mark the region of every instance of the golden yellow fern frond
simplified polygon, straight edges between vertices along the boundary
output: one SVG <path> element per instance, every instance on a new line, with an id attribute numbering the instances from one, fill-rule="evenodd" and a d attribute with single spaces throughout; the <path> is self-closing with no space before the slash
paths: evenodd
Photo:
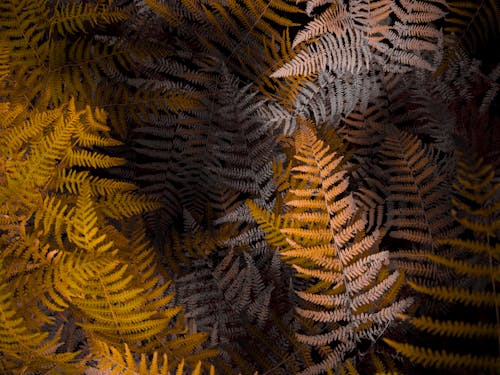
<path id="1" fill-rule="evenodd" d="M 407 357 L 414 362 L 427 366 L 450 369 L 451 368 L 459 368 L 471 370 L 486 369 L 493 371 L 498 372 L 500 368 L 500 358 L 474 356 L 469 354 L 463 355 L 453 353 L 443 350 L 434 350 L 427 348 L 418 347 L 407 344 L 401 344 L 389 339 L 384 339 L 385 342 L 394 348 L 400 353 Z"/>
<path id="2" fill-rule="evenodd" d="M 160 265 L 160 261 L 155 250 L 149 242 L 146 235 L 144 223 L 141 220 L 137 219 L 124 224 L 133 227 L 128 230 L 125 228 L 120 232 L 112 226 L 105 228 L 108 236 L 116 244 L 119 249 L 117 256 L 123 263 L 128 265 L 127 273 L 133 277 L 130 286 L 140 288 L 148 291 L 149 307 L 152 310 L 160 311 L 165 309 L 165 307 L 170 305 L 174 297 L 173 293 L 168 294 L 166 291 L 171 285 L 170 277 L 163 271 Z M 174 317 L 176 314 L 176 310 L 171 310 L 169 316 Z M 142 350 L 148 350 L 148 346 L 144 345 Z"/>
<path id="3" fill-rule="evenodd" d="M 141 340 L 151 340 L 155 335 L 165 330 L 170 320 L 180 312 L 181 308 L 168 309 L 164 311 L 158 311 L 149 307 L 151 301 L 147 290 L 131 286 L 133 275 L 127 275 L 128 266 L 117 261 L 104 263 L 97 261 L 90 278 L 80 285 L 81 297 L 72 298 L 72 302 L 81 312 L 83 319 L 79 325 L 90 335 L 96 337 L 112 345 L 120 345 L 127 343 L 135 348 Z"/>
<path id="4" fill-rule="evenodd" d="M 500 293 L 473 291 L 474 290 L 452 287 L 428 287 L 410 282 L 408 282 L 411 287 L 420 293 L 424 293 L 442 301 L 451 302 L 459 302 L 465 305 L 471 305 L 477 307 L 493 307 L 499 302 L 497 302 L 500 297 Z"/>
<path id="5" fill-rule="evenodd" d="M 104 196 L 127 192 L 137 189 L 137 186 L 131 183 L 123 181 L 119 181 L 112 179 L 94 176 L 88 171 L 81 171 L 64 169 L 57 171 L 57 177 L 55 177 L 54 182 L 50 187 L 59 193 L 68 193 L 76 195 L 81 189 L 82 185 L 87 184 L 90 186 L 92 194 L 96 196 Z"/>
<path id="6" fill-rule="evenodd" d="M 492 269 L 489 264 L 478 264 L 474 262 L 451 259 L 441 256 L 431 254 L 427 254 L 427 258 L 436 264 L 438 264 L 454 270 L 456 273 L 476 278 L 482 277 L 485 278 L 491 278 L 496 281 L 500 281 L 500 268 L 496 268 Z M 445 243 L 444 241 L 440 241 L 440 243 Z"/>
<path id="7" fill-rule="evenodd" d="M 43 289 L 38 295 L 42 304 L 52 310 L 57 311 L 68 308 L 71 303 L 73 298 L 81 296 L 81 286 L 82 282 L 86 282 L 92 269 L 98 264 L 105 264 L 109 262 L 113 262 L 115 257 L 111 254 L 103 255 L 97 262 L 94 257 L 75 253 L 75 252 L 55 249 L 48 252 L 45 257 L 38 264 L 27 283 L 35 290 L 43 285 Z"/>
<path id="8" fill-rule="evenodd" d="M 62 248 L 64 247 L 62 239 L 63 235 L 67 232 L 67 228 L 70 224 L 72 219 L 74 208 L 69 208 L 67 204 L 64 204 L 64 200 L 53 196 L 47 196 L 37 211 L 34 218 L 34 231 L 40 231 L 47 236 L 52 238 L 58 246 Z"/>
<path id="9" fill-rule="evenodd" d="M 70 167 L 80 166 L 83 167 L 88 167 L 96 169 L 101 168 L 108 168 L 122 165 L 126 162 L 121 158 L 112 157 L 105 155 L 100 155 L 83 149 L 81 150 L 70 150 L 66 152 L 63 161 L 66 164 Z"/>
<path id="10" fill-rule="evenodd" d="M 2 251 L 0 255 L 17 293 L 22 297 L 19 301 L 25 304 L 26 314 L 30 314 L 39 322 L 51 321 L 39 308 L 38 303 L 33 303 L 33 297 L 51 311 L 61 311 L 68 308 L 73 297 L 81 294 L 80 288 L 86 281 L 96 263 L 93 257 L 97 254 L 104 263 L 115 261 L 116 248 L 100 230 L 103 210 L 95 201 L 106 201 L 108 196 L 113 196 L 114 212 L 125 213 L 127 217 L 155 206 L 154 202 L 142 197 L 137 198 L 132 194 L 120 195 L 137 188 L 131 184 L 92 176 L 89 171 L 78 171 L 67 168 L 63 161 L 66 153 L 74 148 L 84 147 L 92 155 L 99 155 L 92 150 L 93 146 L 110 146 L 120 144 L 109 137 L 105 113 L 101 111 L 93 111 L 88 107 L 81 111 L 77 110 L 75 101 L 46 112 L 26 111 L 20 106 L 5 104 L 2 108 L 2 140 L 1 144 L 2 156 L 0 165 L 5 172 L 0 180 L 0 211 L 2 215 L 1 230 L 7 233 L 2 239 Z M 152 299 L 164 301 L 159 297 L 165 289 L 160 287 Z M 124 201 L 133 202 L 132 207 L 128 207 Z M 80 140 L 88 135 L 83 144 Z"/>
<path id="11" fill-rule="evenodd" d="M 43 90 L 43 83 L 48 67 L 49 44 L 45 39 L 48 28 L 49 10 L 45 1 L 14 1 L 8 0 L 0 3 L 0 23 L 2 27 L 2 38 L 7 44 L 11 52 L 10 57 L 10 74 L 5 82 L 8 94 L 13 101 L 27 104 Z"/>
<path id="12" fill-rule="evenodd" d="M 9 102 L 0 102 L 0 113 L 2 116 L 2 121 L 0 124 L 0 130 L 2 135 L 8 133 L 10 127 L 14 126 L 19 120 L 19 115 L 26 110 L 22 105 Z M 2 147 L 6 147 L 4 142 L 2 143 Z M 2 152 L 6 151 L 2 148 Z"/>
<path id="13" fill-rule="evenodd" d="M 471 158 L 462 151 L 458 149 L 457 154 L 458 161 L 457 165 L 458 169 L 457 179 L 453 186 L 458 196 L 453 202 L 455 209 L 452 213 L 456 220 L 466 228 L 471 230 L 478 234 L 486 235 L 490 238 L 497 237 L 500 230 L 500 221 L 497 216 L 498 209 L 500 206 L 500 200 L 498 197 L 498 191 L 500 191 L 500 183 L 495 180 L 495 171 L 491 165 L 485 165 L 481 159 L 475 158 Z M 499 255 L 492 247 L 488 252 L 490 256 Z"/>
<path id="14" fill-rule="evenodd" d="M 22 318 L 13 295 L 9 290 L 9 286 L 5 278 L 3 269 L 0 269 L 0 352 L 5 360 L 3 360 L 3 364 L 8 366 L 9 373 L 31 372 L 35 373 L 39 371 L 49 374 L 64 373 L 73 373 L 82 371 L 83 369 L 77 358 L 79 352 L 71 353 L 57 353 L 56 350 L 59 345 L 60 333 L 50 336 L 47 332 L 43 332 L 30 325 L 29 322 Z"/>
<path id="15" fill-rule="evenodd" d="M 16 108 L 23 111 L 26 109 L 21 105 L 10 106 L 9 111 L 9 115 L 6 115 L 5 121 L 3 125 L 5 127 L 4 136 L 1 140 L 0 146 L 3 153 L 9 154 L 19 152 L 19 148 L 26 145 L 31 141 L 39 141 L 43 134 L 48 132 L 53 129 L 58 119 L 62 118 L 64 111 L 64 107 L 62 106 L 54 109 L 41 112 L 32 111 L 23 119 L 16 119 Z"/>
<path id="16" fill-rule="evenodd" d="M 264 49 L 264 61 L 262 65 L 266 68 L 255 67 L 256 75 L 255 83 L 264 95 L 276 100 L 287 108 L 291 108 L 293 104 L 293 99 L 300 88 L 302 77 L 289 77 L 285 80 L 272 78 L 270 76 L 273 71 L 278 67 L 289 63 L 296 55 L 293 50 L 290 35 L 290 29 L 287 28 L 283 33 L 281 39 L 277 41 L 273 39 L 269 40 L 264 39 L 263 43 Z"/>
<path id="17" fill-rule="evenodd" d="M 90 348 L 93 357 L 97 359 L 97 364 L 88 370 L 86 373 L 96 375 L 100 374 L 127 375 L 169 375 L 171 369 L 168 360 L 168 356 L 164 353 L 162 357 L 155 351 L 150 359 L 144 354 L 140 354 L 140 359 L 136 360 L 134 355 L 127 344 L 124 345 L 124 353 L 115 347 L 107 345 L 104 341 L 94 340 Z M 182 362 L 174 368 L 175 374 L 182 375 L 184 374 L 197 375 L 202 375 L 202 363 L 199 361 L 191 372 L 185 372 L 185 361 L 180 361 Z M 215 368 L 210 366 L 209 375 L 215 375 Z"/>
<path id="18" fill-rule="evenodd" d="M 372 366 L 373 368 L 369 373 L 376 375 L 402 375 L 396 368 L 393 362 L 390 357 L 380 356 L 372 352 L 369 358 L 359 363 L 354 363 L 350 360 L 347 360 L 343 363 L 339 365 L 340 375 L 360 375 L 358 369 L 364 371 L 360 373 L 365 373 L 368 366 Z"/>
<path id="19" fill-rule="evenodd" d="M 373 364 L 375 368 L 375 375 L 400 375 L 402 374 L 395 364 L 393 359 L 390 354 L 386 355 L 378 355 L 372 352 L 370 355 L 370 360 Z"/>
<path id="20" fill-rule="evenodd" d="M 95 203 L 93 199 L 88 185 L 84 186 L 78 197 L 74 214 L 67 229 L 67 237 L 70 242 L 79 248 L 93 255 L 98 255 L 113 250 L 113 243 L 106 239 L 106 235 L 99 234 L 98 219 Z"/>
<path id="21" fill-rule="evenodd" d="M 132 192 L 117 192 L 117 193 L 104 196 L 97 200 L 99 207 L 105 215 L 111 218 L 119 219 L 131 217 L 145 212 L 152 211 L 161 207 L 158 199 L 154 196 L 148 196 L 142 195 Z"/>
<path id="22" fill-rule="evenodd" d="M 158 0 L 144 0 L 145 4 L 155 13 L 164 19 L 169 25 L 174 26 L 179 26 L 180 22 L 179 23 L 180 19 L 176 13 L 174 9 L 172 9 L 167 6 L 162 2 Z"/>
<path id="23" fill-rule="evenodd" d="M 49 16 L 49 11 L 46 6 L 46 2 L 39 0 L 32 1 L 24 0 L 19 1 L 15 0 L 5 0 L 0 5 L 0 23 L 3 27 L 4 39 L 12 51 L 11 60 L 17 63 L 25 64 L 25 68 L 30 65 L 37 65 L 44 66 L 46 62 L 45 58 L 47 55 L 47 45 L 41 41 L 45 33 Z M 22 73 L 27 72 L 23 69 Z"/>
<path id="24" fill-rule="evenodd" d="M 439 244 L 448 245 L 457 249 L 466 250 L 476 254 L 489 254 L 496 260 L 500 259 L 500 244 L 489 244 L 479 240 L 475 240 L 455 238 L 444 238 L 439 240 Z"/>
<path id="25" fill-rule="evenodd" d="M 23 191 L 35 185 L 44 186 L 55 183 L 54 175 L 65 167 L 79 166 L 106 167 L 124 164 L 124 159 L 111 157 L 87 149 L 102 144 L 113 145 L 119 144 L 108 136 L 98 135 L 98 131 L 109 130 L 105 125 L 98 123 L 104 119 L 95 116 L 88 107 L 84 110 L 80 111 L 76 109 L 75 103 L 72 99 L 70 102 L 53 110 L 31 114 L 26 120 L 12 124 L 6 131 L 0 147 L 6 155 L 18 154 L 21 147 L 27 155 L 18 162 L 15 180 L 12 181 L 12 186 Z M 82 146 L 77 145 L 82 136 L 87 136 Z"/>
<path id="26" fill-rule="evenodd" d="M 266 240 L 272 245 L 284 249 L 288 248 L 289 244 L 286 240 L 286 236 L 281 232 L 282 225 L 281 222 L 280 217 L 260 207 L 252 201 L 248 200 L 246 204 L 249 208 L 250 212 L 257 222 L 262 230 L 266 232 Z"/>
<path id="27" fill-rule="evenodd" d="M 10 63 L 9 65 L 10 56 L 9 58 L 10 53 L 10 49 L 7 43 L 4 41 L 0 39 L 0 80 L 2 80 L 6 78 L 10 72 Z"/>
<path id="28" fill-rule="evenodd" d="M 98 84 L 102 82 L 103 75 L 115 74 L 122 67 L 129 66 L 140 54 L 132 55 L 127 53 L 131 48 L 123 43 L 104 43 L 97 39 L 84 37 L 76 39 L 78 35 L 109 24 L 127 19 L 127 14 L 118 8 L 112 8 L 104 3 L 86 4 L 79 2 L 68 4 L 58 3 L 48 3 L 44 1 L 7 1 L 0 3 L 0 23 L 2 27 L 2 40 L 12 52 L 9 59 L 10 72 L 2 88 L 2 96 L 9 95 L 13 101 L 34 106 L 42 110 L 65 103 L 72 97 L 77 97 L 83 102 L 90 102 L 95 97 Z"/>
<path id="29" fill-rule="evenodd" d="M 350 360 L 347 360 L 339 366 L 340 374 L 343 375 L 360 375 L 356 368 Z"/>
<path id="30" fill-rule="evenodd" d="M 432 317 L 425 317 L 412 318 L 412 325 L 421 330 L 434 334 L 459 338 L 486 337 L 491 337 L 495 338 L 500 327 L 493 324 L 473 323 L 469 323 L 461 321 L 442 321 L 433 319 Z M 403 316 L 402 318 L 407 318 Z"/>
<path id="31" fill-rule="evenodd" d="M 74 4 L 65 4 L 61 7 L 56 9 L 49 23 L 50 27 L 58 31 L 62 35 L 64 36 L 81 32 L 86 32 L 88 27 L 102 26 L 102 25 L 114 23 L 125 19 L 128 17 L 124 11 L 106 9 L 102 3 L 92 4 L 72 3 Z"/>
<path id="32" fill-rule="evenodd" d="M 142 246 L 135 249 L 135 256 L 149 261 L 140 266 L 125 261 L 126 257 L 121 260 L 114 245 L 100 229 L 95 205 L 90 192 L 90 186 L 84 186 L 78 198 L 74 215 L 68 228 L 68 241 L 84 252 L 82 257 L 93 260 L 93 264 L 86 267 L 80 264 L 80 269 L 85 269 L 86 277 L 78 277 L 72 282 L 76 295 L 71 298 L 71 303 L 81 311 L 82 320 L 80 324 L 89 335 L 96 336 L 112 345 L 121 345 L 125 342 L 134 347 L 144 339 L 143 346 L 161 332 L 166 331 L 169 323 L 182 309 L 178 307 L 170 308 L 163 308 L 173 297 L 164 295 L 167 286 L 162 286 L 157 277 L 153 276 L 156 268 L 151 251 L 147 251 L 147 247 Z"/>

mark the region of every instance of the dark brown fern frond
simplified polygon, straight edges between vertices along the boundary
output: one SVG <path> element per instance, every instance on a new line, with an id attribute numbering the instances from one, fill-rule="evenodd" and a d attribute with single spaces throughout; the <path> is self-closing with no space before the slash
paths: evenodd
<path id="1" fill-rule="evenodd" d="M 459 48 L 465 49 L 469 54 L 473 54 L 482 48 L 493 47 L 500 34 L 500 6 L 497 1 L 493 0 L 467 1 L 447 0 L 446 5 L 449 11 L 444 20 L 445 24 L 444 31 L 444 47 L 442 60 L 436 74 L 443 74 L 450 65 L 460 59 L 460 55 L 456 53 Z"/>
<path id="2" fill-rule="evenodd" d="M 425 248 L 430 250 L 438 248 L 437 239 L 446 235 L 452 228 L 452 220 L 446 216 L 449 211 L 447 204 L 447 192 L 443 186 L 444 176 L 437 174 L 438 170 L 420 140 L 415 136 L 392 127 L 386 131 L 382 154 L 387 158 L 382 163 L 387 167 L 386 172 L 389 176 L 389 183 L 388 188 L 390 192 L 389 201 L 392 206 L 392 219 L 390 224 L 394 227 L 389 233 L 392 237 L 404 239 L 421 245 Z"/>
<path id="3" fill-rule="evenodd" d="M 446 176 L 441 170 L 429 151 L 416 136 L 392 127 L 385 135 L 383 147 L 381 152 L 385 158 L 382 162 L 388 177 L 387 187 L 388 193 L 387 201 L 388 217 L 388 235 L 394 238 L 407 241 L 407 249 L 391 252 L 392 268 L 404 270 L 410 280 L 435 283 L 437 278 L 443 281 L 451 276 L 442 272 L 431 262 L 426 258 L 425 253 L 437 254 L 443 251 L 440 247 L 439 239 L 445 236 L 450 236 L 458 234 L 460 230 L 454 223 L 449 214 L 451 208 L 449 200 L 450 194 L 448 187 Z"/>
<path id="4" fill-rule="evenodd" d="M 447 257 L 433 254 L 428 255 L 429 261 L 448 270 L 461 279 L 462 283 L 441 283 L 437 286 L 427 286 L 420 283 L 409 283 L 415 290 L 439 302 L 461 307 L 461 311 L 468 313 L 455 316 L 451 313 L 446 317 L 423 316 L 409 317 L 410 323 L 425 334 L 431 334 L 440 338 L 432 348 L 426 343 L 418 345 L 387 340 L 387 343 L 412 361 L 428 367 L 436 367 L 448 373 L 467 373 L 471 371 L 487 371 L 498 372 L 500 368 L 500 329 L 498 284 L 500 279 L 499 252 L 498 240 L 500 221 L 498 217 L 499 197 L 499 185 L 495 178 L 495 174 L 491 166 L 483 164 L 481 160 L 469 156 L 459 149 L 458 154 L 458 174 L 454 186 L 456 197 L 453 201 L 454 208 L 453 217 L 469 232 L 473 239 L 448 237 L 442 238 L 438 243 L 451 247 L 454 256 Z M 447 339 L 460 340 L 460 345 L 449 345 Z"/>
<path id="5" fill-rule="evenodd" d="M 272 41 L 278 47 L 282 38 L 281 30 L 287 27 L 298 26 L 292 19 L 294 15 L 304 13 L 290 0 L 275 0 L 271 1 L 261 0 L 245 0 L 241 2 L 220 2 L 216 1 L 207 3 L 193 0 L 183 0 L 181 4 L 171 1 L 150 1 L 152 8 L 170 24 L 187 37 L 197 42 L 200 49 L 222 59 L 227 66 L 234 72 L 253 81 L 261 75 L 259 68 L 265 66 L 265 58 L 263 48 L 263 43 Z"/>

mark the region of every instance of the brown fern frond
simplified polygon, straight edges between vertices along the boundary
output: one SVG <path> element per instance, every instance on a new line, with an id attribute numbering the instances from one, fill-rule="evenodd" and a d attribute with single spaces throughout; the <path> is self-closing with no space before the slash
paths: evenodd
<path id="1" fill-rule="evenodd" d="M 458 48 L 463 48 L 471 54 L 475 52 L 480 48 L 488 45 L 497 38 L 500 32 L 500 22 L 498 21 L 500 13 L 500 8 L 496 0 L 467 1 L 461 1 L 451 0 L 446 2 L 448 13 L 444 20 L 445 24 L 444 31 L 444 48 L 442 61 L 435 74 L 443 74 L 449 66 L 460 58 L 460 55 L 456 53 Z"/>
<path id="2" fill-rule="evenodd" d="M 494 229 L 497 211 L 484 209 L 490 205 L 495 206 L 498 199 L 498 184 L 494 183 L 494 175 L 490 166 L 484 165 L 480 159 L 466 157 L 463 151 L 458 151 L 458 174 L 454 186 L 457 196 L 454 203 L 455 209 L 453 215 L 463 227 L 471 231 L 472 235 L 477 238 L 477 242 L 446 237 L 439 242 L 444 245 L 451 245 L 456 259 L 451 259 L 440 254 L 426 255 L 430 261 L 452 271 L 468 282 L 465 287 L 457 283 L 449 285 L 428 286 L 412 282 L 408 283 L 414 290 L 442 303 L 471 307 L 468 314 L 473 320 L 467 321 L 461 316 L 457 319 L 437 319 L 427 316 L 410 318 L 410 323 L 422 331 L 431 333 L 440 337 L 451 337 L 466 340 L 460 347 L 468 350 L 435 350 L 428 347 L 386 340 L 387 343 L 403 355 L 423 365 L 452 370 L 460 367 L 469 369 L 498 371 L 500 367 L 498 352 L 500 347 L 498 294 L 497 290 L 500 268 L 498 261 L 498 246 L 493 245 L 492 238 L 496 237 L 498 231 Z M 492 350 L 478 352 L 474 350 L 474 339 L 481 339 L 481 347 Z M 484 342 L 492 342 L 485 347 Z"/>
<path id="3" fill-rule="evenodd" d="M 452 228 L 452 220 L 445 215 L 449 212 L 446 200 L 447 196 L 441 185 L 443 177 L 439 175 L 432 159 L 427 156 L 426 151 L 421 142 L 413 135 L 391 128 L 390 133 L 386 134 L 383 153 L 386 159 L 383 163 L 387 166 L 387 172 L 389 176 L 389 188 L 390 194 L 388 199 L 393 206 L 391 211 L 392 217 L 391 223 L 394 228 L 389 233 L 392 237 L 404 239 L 420 244 L 429 249 L 434 249 L 438 246 L 437 239 L 449 233 Z"/>

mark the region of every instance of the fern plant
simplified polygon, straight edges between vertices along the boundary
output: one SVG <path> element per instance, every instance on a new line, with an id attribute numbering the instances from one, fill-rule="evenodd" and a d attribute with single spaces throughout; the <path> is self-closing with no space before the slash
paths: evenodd
<path id="1" fill-rule="evenodd" d="M 441 8 L 443 1 L 432 1 L 424 3 L 414 3 L 407 1 L 399 3 L 393 0 L 369 2 L 355 0 L 348 2 L 348 7 L 341 1 L 307 1 L 308 14 L 321 5 L 329 4 L 326 10 L 316 17 L 297 36 L 294 42 L 294 46 L 310 42 L 294 59 L 274 72 L 273 77 L 280 77 L 294 75 L 308 75 L 318 72 L 330 71 L 337 73 L 358 73 L 368 71 L 372 62 L 378 64 L 386 71 L 408 71 L 408 65 L 432 71 L 432 65 L 420 55 L 422 51 L 436 51 L 439 34 L 432 22 L 443 17 L 444 13 Z"/>
<path id="2" fill-rule="evenodd" d="M 136 187 L 131 184 L 94 176 L 83 168 L 90 167 L 106 167 L 123 164 L 123 160 L 90 150 L 97 146 L 114 146 L 121 143 L 108 137 L 104 111 L 77 110 L 73 100 L 66 105 L 43 113 L 32 113 L 21 106 L 3 105 L 2 138 L 1 149 L 2 183 L 0 188 L 2 220 L 0 224 L 1 258 L 8 282 L 5 286 L 7 295 L 17 295 L 19 319 L 7 325 L 8 329 L 28 332 L 38 325 L 38 332 L 31 351 L 41 357 L 46 352 L 47 360 L 24 358 L 15 352 L 19 348 L 9 347 L 1 350 L 15 361 L 4 364 L 15 371 L 26 365 L 26 371 L 36 371 L 37 366 L 52 366 L 49 346 L 56 348 L 56 342 L 66 324 L 63 316 L 69 312 L 69 319 L 83 329 L 82 345 L 89 338 L 98 338 L 112 346 L 127 343 L 132 348 L 147 350 L 163 349 L 175 363 L 183 358 L 190 362 L 211 356 L 214 352 L 192 353 L 201 343 L 207 335 L 195 334 L 173 340 L 172 334 L 178 334 L 182 331 L 181 308 L 168 306 L 173 296 L 165 293 L 169 284 L 161 281 L 150 249 L 136 238 L 132 255 L 148 260 L 140 265 L 133 265 L 124 251 L 131 245 L 117 234 L 122 228 L 113 225 L 113 220 L 119 219 L 123 221 L 137 214 L 158 207 L 155 201 L 131 192 Z M 54 360 L 69 373 L 82 364 L 80 352 L 70 350 L 64 355 L 54 355 Z M 11 307 L 5 306 L 6 317 L 12 318 Z M 108 236 L 123 246 L 122 253 Z M 84 347 L 84 355 L 88 354 L 88 347 Z M 20 342 L 25 342 L 26 338 L 19 337 Z M 50 332 L 50 339 L 45 343 Z"/>
<path id="3" fill-rule="evenodd" d="M 498 36 L 500 32 L 500 24 L 498 17 L 500 11 L 499 4 L 493 0 L 487 0 L 474 2 L 470 1 L 460 1 L 450 0 L 446 2 L 448 13 L 445 18 L 444 41 L 444 49 L 442 61 L 438 69 L 437 73 L 444 73 L 451 63 L 460 59 L 460 55 L 458 51 L 463 48 L 470 52 L 474 52 L 480 49 L 489 46 Z"/>
<path id="4" fill-rule="evenodd" d="M 498 372 L 497 241 L 497 111 L 500 70 L 494 56 L 478 62 L 498 34 L 498 7 L 495 1 L 412 0 L 90 0 L 7 0 L 0 3 L 0 264 L 0 373 L 195 373 L 210 372 L 255 374 L 338 373 L 421 373 L 418 363 L 456 372 Z M 462 134 L 492 167 L 483 167 L 461 155 L 455 160 L 454 134 Z M 461 351 L 461 344 L 491 343 L 485 353 Z M 450 204 L 451 176 L 458 174 L 455 200 Z M 382 336 L 401 353 L 396 354 L 381 341 Z"/>
<path id="5" fill-rule="evenodd" d="M 252 202 L 248 203 L 250 210 L 263 230 L 267 233 L 266 238 L 272 245 L 278 247 L 281 255 L 297 272 L 297 276 L 312 280 L 296 292 L 303 302 L 295 309 L 300 317 L 313 322 L 316 328 L 310 333 L 306 332 L 297 334 L 298 341 L 324 350 L 324 358 L 318 363 L 304 370 L 303 374 L 316 374 L 328 369 L 336 368 L 346 358 L 355 354 L 357 345 L 364 340 L 375 342 L 395 319 L 397 315 L 409 307 L 412 299 L 397 299 L 397 292 L 402 283 L 402 274 L 387 271 L 388 253 L 377 249 L 380 233 L 365 234 L 364 229 L 366 222 L 361 211 L 357 209 L 352 193 L 348 193 L 348 181 L 342 168 L 342 157 L 330 152 L 328 147 L 309 128 L 302 126 L 296 136 L 296 158 L 299 164 L 292 168 L 292 180 L 285 201 L 287 210 L 282 216 L 266 211 Z"/>
<path id="6" fill-rule="evenodd" d="M 114 347 L 109 346 L 105 343 L 100 341 L 94 341 L 92 351 L 97 354 L 95 356 L 98 360 L 97 366 L 89 369 L 84 373 L 87 375 L 115 374 L 124 375 L 163 375 L 170 374 L 170 367 L 168 361 L 168 357 L 165 353 L 160 360 L 157 352 L 154 352 L 152 358 L 149 362 L 146 355 L 142 354 L 139 361 L 136 361 L 133 354 L 126 343 L 124 353 Z M 193 375 L 202 375 L 202 363 L 199 361 L 195 368 L 188 374 Z M 176 374 L 185 374 L 185 362 L 183 360 L 175 369 Z M 215 368 L 210 366 L 209 375 L 215 375 Z"/>
<path id="7" fill-rule="evenodd" d="M 387 199 L 389 207 L 389 236 L 409 241 L 411 248 L 391 254 L 395 267 L 404 269 L 407 273 L 413 277 L 434 278 L 438 277 L 434 266 L 425 261 L 418 249 L 426 250 L 432 253 L 439 253 L 439 238 L 457 232 L 453 225 L 452 218 L 448 216 L 450 208 L 448 192 L 445 185 L 446 177 L 439 169 L 432 156 L 431 150 L 424 148 L 416 136 L 407 133 L 391 127 L 387 129 L 384 145 L 381 151 L 385 158 L 382 162 L 388 177 L 389 195 Z M 418 263 L 414 264 L 413 259 L 420 259 Z M 417 250 L 414 244 L 418 244 Z"/>
<path id="8" fill-rule="evenodd" d="M 448 337 L 463 340 L 463 345 L 453 345 L 437 347 L 421 346 L 386 339 L 385 341 L 410 360 L 426 366 L 431 366 L 457 373 L 463 370 L 467 373 L 471 371 L 487 371 L 498 372 L 500 368 L 500 334 L 498 296 L 497 290 L 500 272 L 498 263 L 499 255 L 498 237 L 499 231 L 498 209 L 499 203 L 498 191 L 499 185 L 492 168 L 476 158 L 471 160 L 463 151 L 458 151 L 458 174 L 454 187 L 455 193 L 453 217 L 473 236 L 469 238 L 444 238 L 439 241 L 453 249 L 453 258 L 434 254 L 427 254 L 428 260 L 439 266 L 447 268 L 460 278 L 467 278 L 467 285 L 442 284 L 430 287 L 426 285 L 410 282 L 410 286 L 419 292 L 441 302 L 469 307 L 467 316 L 453 319 L 429 316 L 408 317 L 411 324 L 417 329 L 423 332 L 444 338 Z M 476 340 L 481 342 L 482 352 L 475 351 Z"/>
<path id="9" fill-rule="evenodd" d="M 296 6 L 295 1 L 285 0 L 263 1 L 265 0 L 233 2 L 220 1 L 208 2 L 193 0 L 172 1 L 146 0 L 145 3 L 186 39 L 194 40 L 202 51 L 207 52 L 216 58 L 220 59 L 234 72 L 258 84 L 267 80 L 266 73 L 266 59 L 263 46 L 264 42 L 276 49 L 282 39 L 281 29 L 300 25 L 292 19 L 304 12 Z"/>
<path id="10" fill-rule="evenodd" d="M 84 367 L 78 352 L 56 352 L 57 347 L 61 345 L 60 338 L 60 332 L 51 335 L 47 332 L 41 331 L 39 327 L 23 317 L 8 284 L 4 269 L 1 269 L 2 282 L 0 286 L 0 330 L 1 334 L 0 349 L 2 356 L 0 360 L 0 370 L 4 373 L 12 373 L 20 371 L 27 373 L 33 373 L 40 371 L 49 374 L 54 374 L 64 372 L 80 372 Z"/>
<path id="11" fill-rule="evenodd" d="M 124 12 L 107 8 L 102 4 L 64 4 L 55 9 L 51 7 L 44 1 L 4 1 L 0 9 L 0 23 L 3 27 L 2 40 L 13 52 L 8 61 L 10 67 L 9 71 L 10 75 L 4 83 L 9 88 L 14 88 L 21 95 L 17 99 L 30 100 L 37 98 L 36 102 L 42 109 L 51 103 L 57 105 L 64 102 L 77 93 L 84 96 L 88 92 L 81 84 L 95 86 L 92 78 L 93 72 L 113 61 L 104 53 L 96 59 L 84 44 L 82 40 L 68 49 L 68 56 L 64 46 L 68 36 L 80 32 L 88 31 L 89 26 L 105 25 L 124 20 L 126 16 Z M 72 57 L 82 53 L 89 63 L 85 64 L 81 59 L 81 71 L 71 68 Z"/>

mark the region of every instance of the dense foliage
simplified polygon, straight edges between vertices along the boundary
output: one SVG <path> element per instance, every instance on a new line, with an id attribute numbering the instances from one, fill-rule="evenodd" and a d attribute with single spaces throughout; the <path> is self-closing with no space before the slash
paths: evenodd
<path id="1" fill-rule="evenodd" d="M 495 0 L 1 0 L 0 5 L 0 373 L 11 374 L 351 374 L 491 374 L 500 373 L 500 209 L 498 92 L 500 75 L 497 46 L 500 28 L 500 4 Z"/>

